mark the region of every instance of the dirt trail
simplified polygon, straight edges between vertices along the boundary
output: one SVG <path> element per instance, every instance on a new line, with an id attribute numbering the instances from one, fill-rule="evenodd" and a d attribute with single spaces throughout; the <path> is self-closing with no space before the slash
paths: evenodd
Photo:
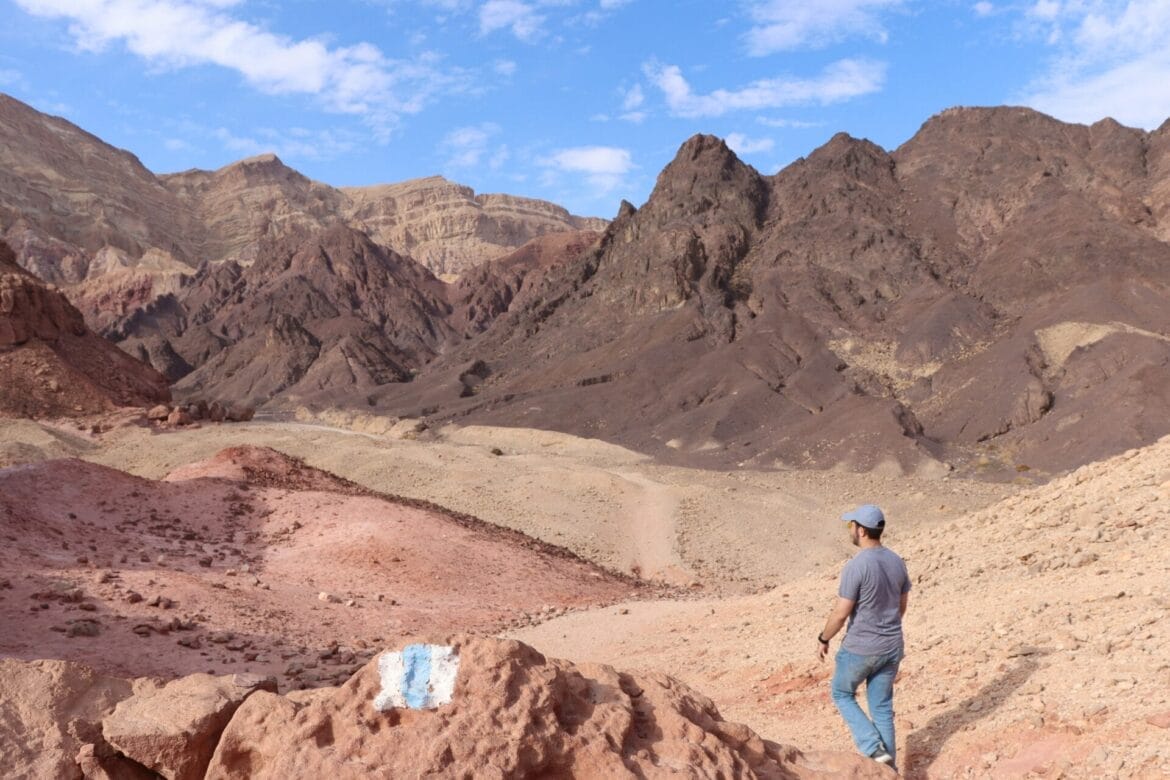
<path id="1" fill-rule="evenodd" d="M 694 574 L 678 553 L 677 534 L 677 515 L 681 498 L 673 488 L 654 481 L 639 473 L 630 471 L 613 472 L 639 488 L 624 508 L 629 524 L 629 561 L 626 568 L 648 579 L 658 579 L 675 585 L 686 585 L 694 579 Z"/>

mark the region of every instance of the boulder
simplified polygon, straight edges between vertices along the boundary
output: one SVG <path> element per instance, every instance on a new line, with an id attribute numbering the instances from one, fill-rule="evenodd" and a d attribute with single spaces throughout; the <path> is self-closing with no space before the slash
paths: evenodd
<path id="1" fill-rule="evenodd" d="M 87 743 L 82 746 L 74 760 L 84 780 L 157 780 L 157 774 L 119 754 L 105 742 L 99 744 Z"/>
<path id="2" fill-rule="evenodd" d="M 227 411 L 223 404 L 222 404 L 217 401 L 210 404 L 208 408 L 207 418 L 213 422 L 223 422 L 227 416 Z"/>
<path id="3" fill-rule="evenodd" d="M 44 660 L 24 662 L 13 659 L 0 659 L 0 754 L 3 758 L 1 774 L 6 777 L 57 779 L 81 777 L 75 758 L 85 743 L 101 742 L 101 721 L 119 702 L 133 694 L 132 682 L 99 674 L 87 666 L 70 662 Z"/>
<path id="4" fill-rule="evenodd" d="M 164 404 L 160 404 L 150 408 L 147 412 L 147 419 L 154 421 L 159 421 L 166 420 L 171 413 L 171 408 Z"/>
<path id="5" fill-rule="evenodd" d="M 245 422 L 253 419 L 255 411 L 253 407 L 242 405 L 233 405 L 226 411 L 226 417 L 229 421 L 236 422 Z"/>
<path id="6" fill-rule="evenodd" d="M 183 407 L 177 407 L 172 410 L 167 418 L 167 424 L 174 426 L 188 425 L 192 423 L 192 419 L 189 413 Z"/>
<path id="7" fill-rule="evenodd" d="M 102 731 L 106 740 L 128 758 L 151 769 L 169 780 L 196 780 L 202 778 L 224 728 L 238 708 L 250 696 L 260 690 L 276 693 L 275 680 L 254 675 L 213 676 L 206 674 L 196 674 L 172 681 L 154 690 L 145 691 L 121 702 L 102 722 Z"/>
<path id="8" fill-rule="evenodd" d="M 206 774 L 207 779 L 314 777 L 345 778 L 441 776 L 454 777 L 653 777 L 684 772 L 691 777 L 893 777 L 893 771 L 861 757 L 842 753 L 810 755 L 763 739 L 745 726 L 725 722 L 710 700 L 660 672 L 634 676 L 605 666 L 548 659 L 534 649 L 516 641 L 458 637 L 422 662 L 405 664 L 403 659 L 433 645 L 414 645 L 372 660 L 341 686 L 309 697 L 284 697 L 260 691 L 246 700 L 224 731 Z M 440 670 L 452 671 L 451 658 L 457 659 L 453 683 Z"/>

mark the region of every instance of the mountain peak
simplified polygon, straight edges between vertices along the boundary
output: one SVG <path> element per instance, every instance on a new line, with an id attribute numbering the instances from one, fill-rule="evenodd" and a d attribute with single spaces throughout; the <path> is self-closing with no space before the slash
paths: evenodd
<path id="1" fill-rule="evenodd" d="M 715 207 L 740 209 L 734 205 L 748 200 L 753 222 L 766 199 L 766 188 L 758 172 L 740 160 L 721 138 L 711 135 L 697 134 L 683 143 L 673 160 L 661 172 L 647 205 L 656 204 L 664 208 L 674 217 L 686 212 L 697 214 Z"/>

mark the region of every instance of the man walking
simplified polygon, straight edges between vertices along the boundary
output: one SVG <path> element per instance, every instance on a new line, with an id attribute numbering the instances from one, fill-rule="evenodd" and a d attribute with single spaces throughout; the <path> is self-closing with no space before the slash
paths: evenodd
<path id="1" fill-rule="evenodd" d="M 886 522 L 882 511 L 874 505 L 863 505 L 841 517 L 847 522 L 852 544 L 862 549 L 842 569 L 837 600 L 818 638 L 818 656 L 822 661 L 827 654 L 830 641 L 848 620 L 847 632 L 836 657 L 836 665 L 831 687 L 832 698 L 850 730 L 857 749 L 880 763 L 895 766 L 895 735 L 893 701 L 893 684 L 904 653 L 902 618 L 906 610 L 910 583 L 906 567 L 901 557 L 881 544 L 881 538 Z M 866 684 L 868 716 L 857 703 L 856 692 L 862 682 Z"/>

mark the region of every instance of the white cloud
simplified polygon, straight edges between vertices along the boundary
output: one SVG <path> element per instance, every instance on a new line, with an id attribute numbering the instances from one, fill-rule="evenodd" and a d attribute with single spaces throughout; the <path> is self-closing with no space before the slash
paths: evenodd
<path id="1" fill-rule="evenodd" d="M 885 42 L 888 34 L 880 22 L 880 13 L 903 5 L 903 0 L 822 0 L 813 4 L 802 0 L 764 0 L 748 3 L 748 13 L 754 25 L 745 36 L 750 55 L 762 56 L 802 48 L 817 48 L 852 37 L 860 36 Z"/>
<path id="2" fill-rule="evenodd" d="M 980 17 L 988 17 L 995 13 L 995 6 L 990 2 L 986 2 L 986 0 L 982 0 L 981 2 L 976 2 L 972 7 L 975 14 Z"/>
<path id="3" fill-rule="evenodd" d="M 170 151 L 185 151 L 192 148 L 188 142 L 182 139 L 176 138 L 167 138 L 164 142 L 164 147 Z"/>
<path id="4" fill-rule="evenodd" d="M 523 41 L 532 41 L 543 35 L 544 16 L 538 13 L 534 5 L 517 0 L 488 0 L 479 10 L 480 33 L 486 35 L 501 29 L 509 29 L 515 37 Z"/>
<path id="5" fill-rule="evenodd" d="M 514 61 L 508 60 L 497 60 L 493 65 L 494 72 L 498 75 L 506 77 L 510 77 L 514 75 L 517 69 L 517 65 Z"/>
<path id="6" fill-rule="evenodd" d="M 621 119 L 635 124 L 639 124 L 645 120 L 647 113 L 639 108 L 645 103 L 645 96 L 641 84 L 636 84 L 624 92 L 622 105 L 623 111 L 620 115 Z"/>
<path id="7" fill-rule="evenodd" d="M 560 150 L 540 161 L 541 165 L 551 171 L 574 174 L 582 174 L 598 195 L 605 194 L 621 186 L 626 176 L 634 167 L 630 152 L 622 148 L 599 146 L 586 146 Z"/>
<path id="8" fill-rule="evenodd" d="M 259 91 L 274 94 L 309 94 L 319 99 L 327 110 L 364 116 L 381 135 L 387 134 L 401 114 L 417 112 L 444 80 L 427 56 L 413 62 L 390 60 L 376 47 L 367 43 L 332 47 L 317 39 L 296 40 L 264 29 L 230 14 L 229 10 L 239 4 L 237 0 L 16 0 L 17 4 L 32 15 L 70 20 L 70 32 L 80 49 L 98 51 L 118 42 L 153 65 L 171 68 L 213 65 L 233 70 Z"/>
<path id="9" fill-rule="evenodd" d="M 501 128 L 494 123 L 487 122 L 477 125 L 458 128 L 445 135 L 438 147 L 447 157 L 445 165 L 449 168 L 470 168 L 479 167 L 484 157 L 488 153 L 491 139 L 500 133 Z M 501 161 L 507 159 L 507 148 L 502 146 L 503 154 L 498 148 L 494 153 L 493 160 Z"/>
<path id="10" fill-rule="evenodd" d="M 647 78 L 662 91 L 672 114 L 684 117 L 712 117 L 739 110 L 758 110 L 805 104 L 832 104 L 881 90 L 885 76 L 885 63 L 845 59 L 831 64 L 817 77 L 808 79 L 785 77 L 759 80 L 739 89 L 718 89 L 708 94 L 696 94 L 677 66 L 649 63 L 643 67 Z"/>
<path id="11" fill-rule="evenodd" d="M 822 126 L 824 122 L 815 122 L 782 118 L 758 117 L 756 121 L 760 124 L 770 127 L 777 128 L 787 128 L 802 129 Z"/>
<path id="12" fill-rule="evenodd" d="M 1081 0 L 1063 3 L 1052 0 L 1040 0 L 1026 10 L 1025 19 L 1042 27 L 1040 32 L 1056 54 L 1047 70 L 1028 87 L 1019 99 L 1024 103 L 1066 121 L 1090 123 L 1109 116 L 1129 125 L 1151 129 L 1162 124 L 1170 114 L 1170 23 L 1170 5 L 1162 0 Z"/>
<path id="13" fill-rule="evenodd" d="M 0 69 L 0 86 L 24 86 L 26 83 L 22 73 L 14 69 Z"/>
<path id="14" fill-rule="evenodd" d="M 645 98 L 642 88 L 640 84 L 635 84 L 633 87 L 626 91 L 623 100 L 623 109 L 627 111 L 631 111 L 640 107 L 643 103 Z"/>
<path id="15" fill-rule="evenodd" d="M 767 138 L 750 138 L 741 133 L 734 132 L 727 135 L 725 139 L 727 144 L 738 156 L 742 156 L 762 152 L 771 151 L 775 145 L 773 139 Z"/>
<path id="16" fill-rule="evenodd" d="M 210 131 L 210 135 L 220 141 L 224 149 L 242 156 L 251 156 L 270 152 L 275 154 L 285 162 L 329 160 L 350 152 L 358 145 L 358 138 L 352 133 L 331 130 L 311 131 L 301 128 L 283 131 L 272 128 L 254 128 L 252 136 L 239 136 L 223 126 Z"/>

